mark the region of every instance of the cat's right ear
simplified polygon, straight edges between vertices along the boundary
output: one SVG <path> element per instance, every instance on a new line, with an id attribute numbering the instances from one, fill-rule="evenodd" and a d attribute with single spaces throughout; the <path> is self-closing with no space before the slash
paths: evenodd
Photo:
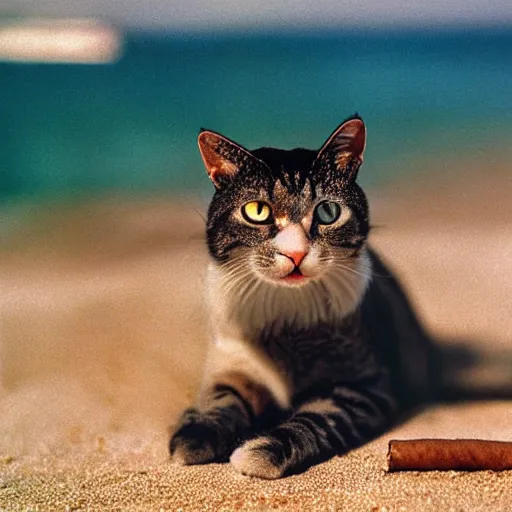
<path id="1" fill-rule="evenodd" d="M 198 137 L 198 143 L 200 152 L 208 174 L 216 188 L 221 188 L 230 181 L 239 172 L 241 168 L 250 158 L 255 159 L 248 151 L 241 146 L 221 135 L 208 130 L 202 130 Z"/>

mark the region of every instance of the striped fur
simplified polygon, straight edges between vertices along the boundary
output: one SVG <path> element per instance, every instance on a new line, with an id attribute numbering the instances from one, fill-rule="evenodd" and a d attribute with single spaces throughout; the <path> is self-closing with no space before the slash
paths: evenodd
<path id="1" fill-rule="evenodd" d="M 365 144 L 365 127 L 357 117 L 338 127 L 320 151 L 263 149 L 251 152 L 212 132 L 200 135 L 201 152 L 208 171 L 217 189 L 209 210 L 207 236 L 211 259 L 207 285 L 213 341 L 197 406 L 186 411 L 169 445 L 173 460 L 186 465 L 229 460 L 238 472 L 263 478 L 279 478 L 349 450 L 382 433 L 404 409 L 429 397 L 432 354 L 430 346 L 397 282 L 367 244 L 369 227 L 367 199 L 355 182 Z M 288 264 L 279 247 L 280 234 L 292 223 L 303 258 L 294 271 L 301 275 L 299 283 L 286 281 L 282 268 Z M 264 201 L 273 209 L 275 220 L 256 227 L 241 218 L 240 207 L 252 200 Z M 322 224 L 315 215 L 317 205 L 323 200 L 336 201 L 342 212 L 334 223 Z M 283 247 L 294 249 L 294 234 Z"/>

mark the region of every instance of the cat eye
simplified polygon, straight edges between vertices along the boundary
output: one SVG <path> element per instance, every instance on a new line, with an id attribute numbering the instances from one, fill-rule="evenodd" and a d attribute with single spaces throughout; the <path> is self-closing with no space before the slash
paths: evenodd
<path id="1" fill-rule="evenodd" d="M 270 206 L 266 203 L 262 201 L 252 201 L 246 204 L 241 208 L 242 215 L 246 221 L 255 224 L 268 224 L 272 223 L 272 214 Z"/>
<path id="2" fill-rule="evenodd" d="M 318 223 L 326 225 L 333 224 L 340 216 L 341 212 L 341 208 L 339 204 L 333 201 L 323 201 L 317 205 L 314 212 L 314 216 Z"/>

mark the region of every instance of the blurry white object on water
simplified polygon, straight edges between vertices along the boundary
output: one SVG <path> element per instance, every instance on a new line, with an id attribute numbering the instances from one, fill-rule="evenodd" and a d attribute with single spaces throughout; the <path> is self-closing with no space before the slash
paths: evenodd
<path id="1" fill-rule="evenodd" d="M 100 21 L 92 19 L 37 19 L 12 20 L 6 23 L 0 24 L 0 61 L 55 63 L 73 63 L 96 64 L 107 63 L 117 60 L 120 55 L 122 39 L 119 31 L 113 27 Z"/>

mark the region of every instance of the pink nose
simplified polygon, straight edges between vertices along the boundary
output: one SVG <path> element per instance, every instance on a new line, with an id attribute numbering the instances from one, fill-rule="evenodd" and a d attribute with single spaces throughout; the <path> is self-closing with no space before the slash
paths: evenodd
<path id="1" fill-rule="evenodd" d="M 304 258 L 307 254 L 307 252 L 299 251 L 289 251 L 280 253 L 292 260 L 297 267 L 299 266 Z"/>

